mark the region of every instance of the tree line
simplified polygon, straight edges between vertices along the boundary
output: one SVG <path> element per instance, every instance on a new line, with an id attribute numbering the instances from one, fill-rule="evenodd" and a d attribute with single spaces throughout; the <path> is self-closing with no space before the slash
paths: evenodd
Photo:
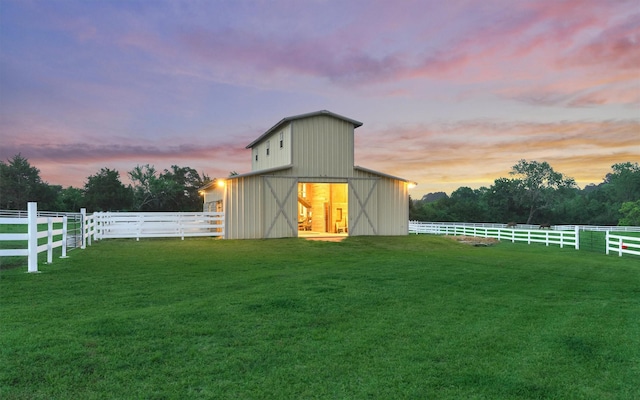
<path id="1" fill-rule="evenodd" d="M 460 187 L 449 195 L 443 192 L 429 193 L 419 200 L 409 200 L 409 215 L 411 220 L 454 222 L 510 222 L 539 224 L 640 225 L 640 164 L 629 162 L 614 164 L 601 183 L 588 185 L 583 189 L 578 189 L 574 179 L 556 171 L 546 162 L 520 160 L 511 168 L 510 178 L 500 177 L 491 186 L 478 189 Z M 40 179 L 40 171 L 21 155 L 17 154 L 6 162 L 0 161 L 0 209 L 24 209 L 28 201 L 38 201 L 40 210 L 61 211 L 75 211 L 85 207 L 88 212 L 103 211 L 202 211 L 202 201 L 197 191 L 212 180 L 192 168 L 173 165 L 170 169 L 159 171 L 149 164 L 137 166 L 126 174 L 132 183 L 128 185 L 122 183 L 118 171 L 105 168 L 88 177 L 82 189 L 48 184 Z"/>
<path id="2" fill-rule="evenodd" d="M 50 185 L 41 179 L 39 169 L 32 165 L 20 153 L 5 162 L 0 161 L 0 209 L 15 210 L 25 209 L 28 201 L 37 201 L 39 209 L 51 211 L 77 211 L 81 208 L 86 208 L 88 212 L 105 211 L 202 211 L 202 199 L 199 195 L 198 189 L 210 182 L 210 178 L 204 174 L 200 175 L 194 168 L 173 165 L 170 169 L 159 171 L 149 164 L 137 166 L 127 174 L 132 183 L 128 185 L 123 184 L 118 171 L 107 168 L 103 168 L 93 175 L 88 176 L 82 188 L 69 187 L 65 188 L 59 185 Z"/>
<path id="3" fill-rule="evenodd" d="M 501 177 L 495 180 L 492 186 L 475 189 L 460 187 L 448 196 L 445 192 L 429 193 L 419 200 L 410 200 L 410 220 L 454 222 L 514 222 L 528 224 L 630 225 L 640 226 L 640 164 L 628 162 L 614 164 L 601 183 L 588 185 L 583 189 L 578 189 L 574 179 L 556 171 L 546 162 L 520 160 L 510 171 L 510 178 Z"/>

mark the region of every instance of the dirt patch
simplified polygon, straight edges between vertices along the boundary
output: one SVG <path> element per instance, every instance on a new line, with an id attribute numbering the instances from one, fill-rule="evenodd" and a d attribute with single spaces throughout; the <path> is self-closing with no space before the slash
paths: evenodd
<path id="1" fill-rule="evenodd" d="M 478 247 L 486 247 L 494 245 L 500 242 L 498 239 L 492 238 L 477 237 L 469 236 L 444 236 L 450 239 L 454 240 L 460 243 L 466 244 Z"/>

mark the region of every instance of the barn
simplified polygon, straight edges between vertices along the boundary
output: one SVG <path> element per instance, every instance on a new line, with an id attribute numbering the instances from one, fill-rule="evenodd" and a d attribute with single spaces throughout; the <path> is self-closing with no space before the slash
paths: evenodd
<path id="1" fill-rule="evenodd" d="M 354 130 L 363 123 L 325 110 L 284 118 L 245 147 L 251 150 L 251 172 L 218 179 L 201 189 L 204 199 L 204 211 L 225 211 L 225 238 L 234 239 L 296 237 L 314 235 L 406 235 L 408 231 L 408 180 L 354 165 Z"/>

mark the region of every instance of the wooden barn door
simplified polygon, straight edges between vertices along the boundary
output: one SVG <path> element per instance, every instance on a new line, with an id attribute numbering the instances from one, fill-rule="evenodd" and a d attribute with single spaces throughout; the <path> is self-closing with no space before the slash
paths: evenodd
<path id="1" fill-rule="evenodd" d="M 266 229 L 264 234 L 264 238 L 290 237 L 296 237 L 298 228 L 297 223 L 297 189 L 298 183 L 296 178 L 290 177 L 282 177 L 264 176 L 264 219 L 264 225 Z"/>
<path id="2" fill-rule="evenodd" d="M 349 232 L 353 235 L 378 235 L 377 225 L 378 221 L 377 216 L 378 200 L 376 191 L 378 182 L 378 179 L 362 179 L 352 178 L 348 180 L 349 190 L 348 208 L 349 210 Z"/>

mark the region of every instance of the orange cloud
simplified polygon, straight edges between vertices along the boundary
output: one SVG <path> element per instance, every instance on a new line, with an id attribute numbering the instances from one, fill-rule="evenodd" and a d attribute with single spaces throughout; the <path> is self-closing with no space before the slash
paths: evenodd
<path id="1" fill-rule="evenodd" d="M 491 185 L 496 178 L 508 176 L 508 171 L 520 159 L 547 161 L 558 171 L 576 179 L 582 185 L 601 182 L 613 164 L 640 159 L 640 145 L 637 139 L 640 131 L 640 121 L 568 122 L 546 123 L 522 123 L 475 121 L 465 121 L 459 123 L 440 125 L 420 125 L 367 133 L 365 139 L 359 136 L 356 145 L 356 159 L 358 164 L 420 182 L 414 193 L 422 194 L 442 190 L 449 191 L 466 184 L 472 184 L 476 187 Z"/>

